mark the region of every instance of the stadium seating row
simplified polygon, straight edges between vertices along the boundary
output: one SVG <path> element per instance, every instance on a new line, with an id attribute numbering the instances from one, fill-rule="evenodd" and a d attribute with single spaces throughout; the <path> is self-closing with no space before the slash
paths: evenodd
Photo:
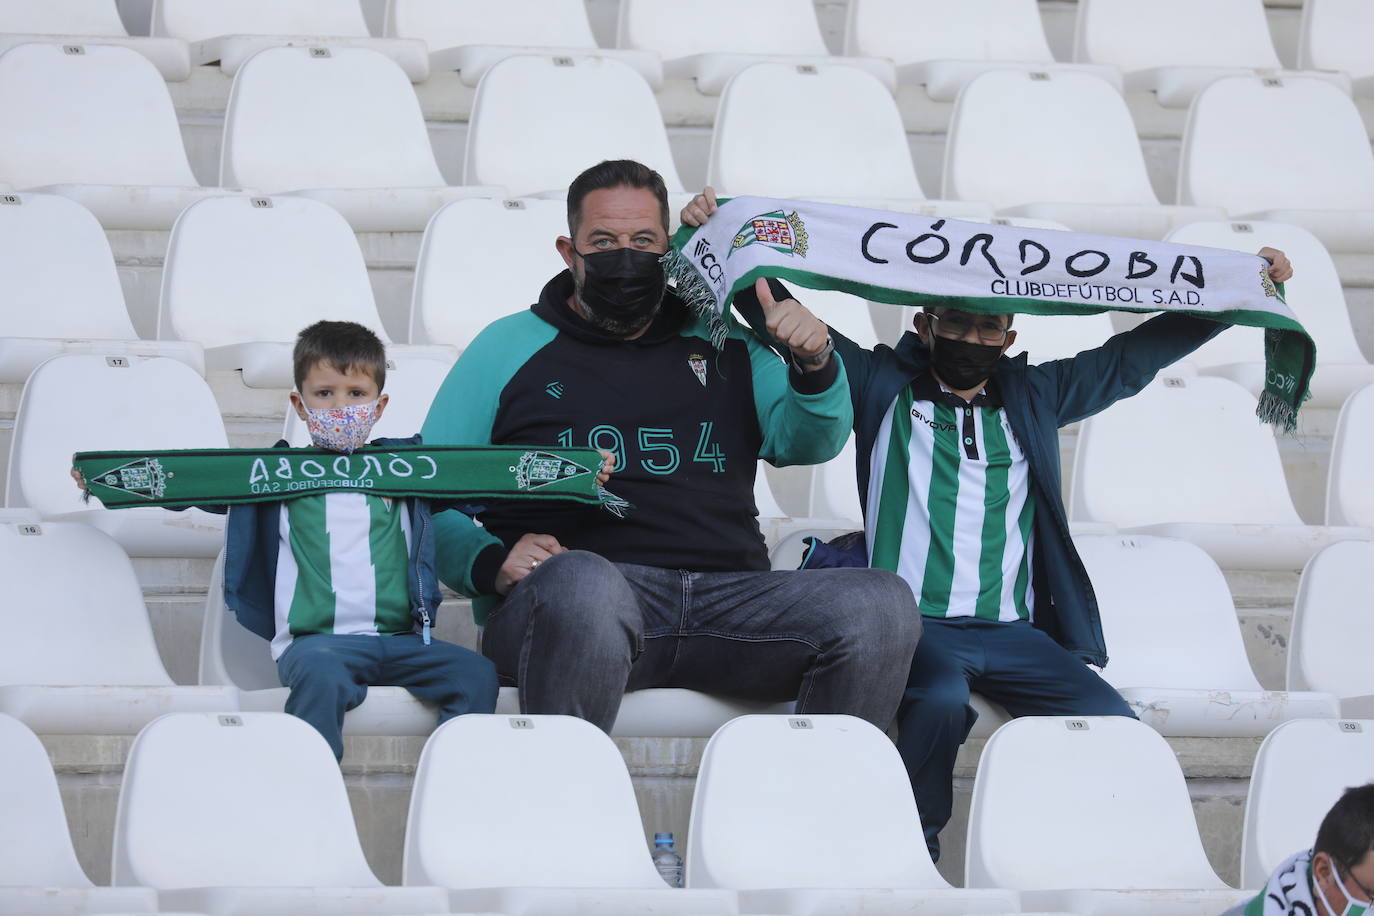
<path id="1" fill-rule="evenodd" d="M 654 94 L 644 79 L 619 60 L 585 57 L 515 56 L 490 66 L 478 86 L 468 131 L 462 186 L 447 186 L 439 171 L 415 94 L 397 65 L 370 49 L 316 46 L 263 49 L 238 71 L 228 100 L 217 188 L 199 187 L 192 176 L 168 92 L 146 61 L 125 48 L 29 43 L 0 54 L 0 112 L 14 127 L 0 144 L 0 179 L 19 189 L 50 189 L 88 205 L 106 228 L 165 229 L 190 202 L 225 193 L 296 194 L 330 203 L 359 231 L 419 231 L 440 205 L 463 196 L 559 196 L 585 164 L 605 158 L 636 158 L 660 170 L 673 194 L 684 194 Z M 1211 84 L 1192 106 L 1182 152 L 1177 205 L 1162 206 L 1151 185 L 1126 102 L 1107 82 L 1085 72 L 994 70 L 975 77 L 958 96 L 946 145 L 943 200 L 929 200 L 917 178 L 897 104 L 872 74 L 847 66 L 762 63 L 738 72 L 723 91 L 712 139 L 707 179 L 721 193 L 820 198 L 957 217 L 998 214 L 1055 220 L 1077 230 L 1157 239 L 1184 222 L 1232 216 L 1303 224 L 1335 251 L 1374 249 L 1374 155 L 1353 100 L 1327 82 L 1305 77 L 1230 77 Z"/>
<path id="2" fill-rule="evenodd" d="M 1234 605 L 1221 572 L 1202 550 L 1184 541 L 1150 536 L 1082 535 L 1075 540 L 1094 585 L 1113 662 L 1103 673 L 1148 723 L 1167 736 L 1261 736 L 1288 718 L 1364 714 L 1370 702 L 1368 687 L 1359 680 L 1362 615 L 1352 611 L 1369 603 L 1359 588 L 1361 570 L 1374 560 L 1374 545 L 1359 541 L 1336 542 L 1309 563 L 1299 591 L 1289 658 L 1289 691 L 1263 691 L 1247 661 Z M 285 697 L 263 640 L 240 627 L 225 609 L 217 567 L 209 585 L 200 646 L 200 686 L 174 686 L 159 657 L 133 565 L 115 537 L 130 540 L 127 527 L 108 536 L 76 517 L 45 518 L 30 510 L 6 509 L 0 516 L 0 562 L 10 596 L 0 614 L 14 633 L 0 652 L 0 711 L 17 716 L 42 734 L 131 734 L 162 712 L 213 709 L 281 711 Z M 725 701 L 676 690 L 647 690 L 628 694 L 614 733 L 634 737 L 708 736 L 723 720 L 746 712 L 780 712 L 776 705 Z M 399 688 L 373 688 L 365 702 L 345 718 L 346 734 L 425 735 L 434 727 L 436 713 Z M 139 520 L 165 538 L 201 536 L 213 544 L 217 529 L 174 512 Z M 61 630 L 23 625 L 34 607 L 62 607 Z M 977 734 L 985 735 L 1006 716 L 986 703 Z M 515 690 L 503 690 L 499 709 L 515 711 Z"/>
<path id="3" fill-rule="evenodd" d="M 346 221 L 324 203 L 291 196 L 210 198 L 187 207 L 173 227 L 164 264 L 156 341 L 140 341 L 130 321 L 107 240 L 92 216 L 70 200 L 52 194 L 6 194 L 0 210 L 0 258 L 11 284 L 5 310 L 5 336 L 0 339 L 0 382 L 21 383 L 43 358 L 63 352 L 100 351 L 175 358 L 198 370 L 238 370 L 249 387 L 290 388 L 289 347 L 299 329 L 324 314 L 369 326 L 387 340 L 359 246 Z M 550 241 L 566 231 L 564 206 L 557 201 L 471 199 L 450 203 L 431 219 L 420 248 L 409 316 L 409 344 L 390 343 L 396 362 L 450 362 L 486 324 L 535 300 L 545 280 L 564 267 Z M 1286 290 L 1288 301 L 1315 341 L 1320 359 L 1313 380 L 1313 407 L 1336 408 L 1355 390 L 1374 381 L 1374 367 L 1364 358 L 1354 334 L 1336 266 L 1318 239 L 1296 225 L 1273 222 L 1185 224 L 1169 236 L 1170 241 L 1249 251 L 1264 243 L 1285 250 L 1301 268 Z M 1204 347 L 1189 360 L 1202 372 L 1229 378 L 1258 396 L 1263 386 L 1263 336 L 1258 329 L 1232 329 Z M 1021 334 L 1036 362 L 1073 355 L 1111 335 L 1108 317 L 1063 320 L 1022 318 Z M 798 293 L 821 318 L 866 347 L 879 341 L 864 302 L 838 292 L 808 291 Z M 1054 226 L 1046 222 L 1018 218 L 1016 225 Z"/>
<path id="4" fill-rule="evenodd" d="M 15 853 L 0 860 L 0 904 L 29 903 L 28 913 L 82 912 L 85 902 L 123 911 L 194 909 L 208 913 L 325 914 L 457 912 L 547 913 L 907 913 L 992 913 L 1051 908 L 1080 913 L 1211 914 L 1252 894 L 1225 886 L 1206 859 L 1181 771 L 1167 743 L 1150 729 L 1129 719 L 1029 717 L 1005 725 L 986 743 L 974 786 L 964 890 L 953 888 L 938 875 L 925 849 L 904 768 L 885 734 L 848 716 L 744 716 L 720 726 L 705 748 L 694 793 L 686 859 L 686 890 L 668 890 L 649 862 L 629 774 L 613 741 L 582 720 L 558 716 L 463 716 L 446 723 L 426 743 L 416 772 L 406 831 L 402 888 L 383 887 L 364 860 L 340 774 L 324 742 L 307 724 L 285 714 L 209 712 L 165 715 L 141 730 L 125 765 L 114 829 L 113 888 L 94 888 L 75 859 L 55 781 L 41 742 L 17 720 L 0 715 L 5 747 L 0 784 L 7 810 L 0 836 Z M 1273 731 L 1256 757 L 1245 819 L 1243 887 L 1257 888 L 1280 861 L 1311 842 L 1319 817 L 1347 785 L 1370 780 L 1371 720 L 1298 720 Z"/>
<path id="5" fill-rule="evenodd" d="M 545 0 L 504 11 L 474 0 L 380 0 L 382 23 L 376 39 L 369 34 L 365 5 L 356 0 L 256 0 L 225 4 L 210 0 L 159 0 L 148 17 L 149 38 L 130 38 L 114 0 L 52 0 L 40 5 L 11 0 L 0 6 L 0 31 L 9 45 L 36 35 L 56 36 L 69 43 L 118 43 L 139 51 L 158 64 L 167 79 L 186 80 L 191 66 L 217 62 L 230 76 L 255 50 L 285 44 L 320 43 L 372 48 L 393 57 L 417 81 L 433 70 L 456 70 L 472 86 L 494 62 L 516 53 L 595 54 L 635 66 L 656 89 L 664 76 L 694 78 L 700 90 L 715 95 L 740 68 L 763 59 L 803 65 L 837 61 L 869 70 L 893 88 L 899 82 L 924 86 L 934 100 L 950 101 L 970 78 L 996 65 L 1096 71 L 1130 90 L 1153 91 L 1165 106 L 1186 107 L 1202 85 L 1227 75 L 1282 72 L 1260 0 L 1216 0 L 1201 9 L 1185 0 L 1160 0 L 1144 17 L 1129 0 L 1079 0 L 1072 64 L 1057 63 L 1050 52 L 1035 0 L 1000 0 L 952 5 L 933 0 L 849 0 L 841 57 L 827 51 L 811 0 L 714 0 L 676 7 L 648 0 L 621 0 L 614 49 L 598 49 L 583 0 Z M 1374 15 L 1358 0 L 1308 0 L 1304 3 L 1298 50 L 1298 66 L 1365 95 L 1374 89 L 1370 60 L 1362 51 L 1374 29 Z"/>

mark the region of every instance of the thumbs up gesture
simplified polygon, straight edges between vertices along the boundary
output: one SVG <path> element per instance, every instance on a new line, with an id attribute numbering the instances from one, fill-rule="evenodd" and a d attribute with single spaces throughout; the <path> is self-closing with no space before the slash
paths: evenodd
<path id="1" fill-rule="evenodd" d="M 824 368 L 829 363 L 832 346 L 827 326 L 796 300 L 789 298 L 778 301 L 774 297 L 766 279 L 760 278 L 754 286 L 762 308 L 767 329 L 773 338 L 789 348 L 798 367 L 804 372 L 813 372 Z"/>

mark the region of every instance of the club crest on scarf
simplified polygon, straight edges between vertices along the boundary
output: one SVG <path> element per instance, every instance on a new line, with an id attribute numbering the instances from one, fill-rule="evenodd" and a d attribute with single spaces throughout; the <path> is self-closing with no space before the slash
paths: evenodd
<path id="1" fill-rule="evenodd" d="M 563 479 L 572 479 L 591 472 L 588 468 L 554 454 L 538 451 L 530 451 L 523 454 L 516 464 L 508 469 L 515 474 L 516 487 L 521 490 L 534 490 Z"/>
<path id="2" fill-rule="evenodd" d="M 339 452 L 350 454 L 365 445 L 376 420 L 377 401 L 364 404 L 356 404 L 333 408 L 306 408 L 308 430 L 313 444 L 317 447 Z"/>
<path id="3" fill-rule="evenodd" d="M 779 210 L 757 215 L 744 224 L 734 238 L 727 259 L 736 250 L 754 244 L 762 244 L 782 253 L 805 258 L 809 237 L 803 221 L 796 211 L 789 214 Z"/>
<path id="4" fill-rule="evenodd" d="M 93 477 L 98 482 L 110 488 L 148 499 L 160 498 L 165 493 L 167 475 L 157 459 L 142 459 L 111 469 Z"/>

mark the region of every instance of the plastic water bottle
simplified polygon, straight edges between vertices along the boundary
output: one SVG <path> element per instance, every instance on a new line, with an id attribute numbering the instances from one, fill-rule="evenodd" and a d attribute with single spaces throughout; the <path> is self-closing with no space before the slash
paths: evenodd
<path id="1" fill-rule="evenodd" d="M 683 858 L 674 850 L 674 835 L 669 832 L 655 833 L 653 862 L 658 872 L 669 887 L 678 888 L 682 887 L 683 881 Z"/>

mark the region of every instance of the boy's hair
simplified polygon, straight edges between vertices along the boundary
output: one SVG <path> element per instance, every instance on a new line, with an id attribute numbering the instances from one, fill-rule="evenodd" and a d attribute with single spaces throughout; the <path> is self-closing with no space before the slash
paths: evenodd
<path id="1" fill-rule="evenodd" d="M 357 369 L 368 373 L 376 383 L 379 395 L 384 388 L 386 372 L 385 346 L 373 331 L 355 322 L 326 320 L 314 323 L 300 332 L 293 350 L 294 387 L 300 392 L 305 378 L 314 367 L 322 363 L 330 365 L 342 374 Z"/>
<path id="2" fill-rule="evenodd" d="M 1374 783 L 1347 789 L 1325 816 L 1320 825 L 1314 846 L 1314 852 L 1325 852 L 1345 870 L 1360 864 L 1374 847 Z"/>
<path id="3" fill-rule="evenodd" d="M 581 209 L 584 198 L 594 190 L 624 187 L 651 191 L 658 200 L 661 220 L 665 233 L 669 226 L 669 202 L 665 182 L 658 172 L 634 160 L 606 160 L 587 169 L 574 179 L 569 188 L 566 200 L 570 236 L 575 238 L 581 219 Z"/>

